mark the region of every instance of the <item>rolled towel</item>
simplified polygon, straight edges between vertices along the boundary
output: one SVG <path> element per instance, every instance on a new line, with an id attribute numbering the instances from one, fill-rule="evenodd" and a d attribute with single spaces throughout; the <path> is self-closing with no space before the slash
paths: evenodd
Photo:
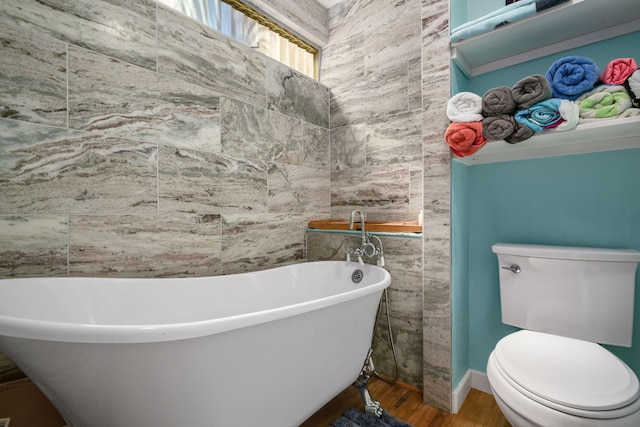
<path id="1" fill-rule="evenodd" d="M 516 122 L 513 134 L 509 136 L 504 139 L 507 143 L 513 144 L 521 142 L 530 138 L 535 134 L 534 130 L 525 125 Z"/>
<path id="2" fill-rule="evenodd" d="M 629 108 L 621 113 L 619 116 L 619 118 L 631 117 L 640 116 L 640 108 Z"/>
<path id="3" fill-rule="evenodd" d="M 511 88 L 505 86 L 498 87 L 488 90 L 482 97 L 482 112 L 483 116 L 499 115 L 506 114 L 512 114 L 517 110 L 517 105 L 514 100 Z"/>
<path id="4" fill-rule="evenodd" d="M 633 107 L 640 107 L 640 70 L 636 70 L 631 73 L 629 77 L 625 80 L 624 85 L 626 89 L 632 100 Z"/>
<path id="5" fill-rule="evenodd" d="M 559 126 L 563 119 L 559 111 L 561 100 L 557 98 L 553 98 L 538 103 L 527 109 L 517 111 L 514 116 L 516 121 L 529 127 L 536 132 L 541 132 L 547 128 Z"/>
<path id="6" fill-rule="evenodd" d="M 601 85 L 578 98 L 576 102 L 580 110 L 579 114 L 581 119 L 593 119 L 614 118 L 618 116 L 627 109 L 632 107 L 631 97 L 622 85 Z"/>
<path id="7" fill-rule="evenodd" d="M 482 133 L 485 139 L 490 140 L 504 140 L 514 134 L 516 130 L 516 125 L 517 123 L 512 115 L 503 114 L 501 115 L 489 116 L 484 118 L 482 122 Z"/>
<path id="8" fill-rule="evenodd" d="M 481 121 L 483 117 L 482 114 L 482 97 L 472 92 L 460 92 L 452 97 L 448 102 L 447 107 L 447 117 L 453 122 L 466 122 Z"/>
<path id="9" fill-rule="evenodd" d="M 562 99 L 560 102 L 559 111 L 564 121 L 554 128 L 555 131 L 564 131 L 572 129 L 578 124 L 579 120 L 579 107 L 577 103 L 573 101 Z"/>
<path id="10" fill-rule="evenodd" d="M 623 84 L 628 77 L 639 67 L 633 58 L 619 58 L 611 61 L 602 73 L 600 77 L 601 83 L 606 84 L 617 84 L 615 85 Z"/>
<path id="11" fill-rule="evenodd" d="M 591 59 L 579 56 L 569 56 L 560 59 L 553 63 L 546 73 L 546 77 L 551 87 L 553 97 L 565 99 L 574 100 L 595 87 L 600 77 L 600 71 L 597 65 Z"/>
<path id="12" fill-rule="evenodd" d="M 487 141 L 482 134 L 482 124 L 479 120 L 474 122 L 451 122 L 445 133 L 445 139 L 454 154 L 459 157 L 463 157 L 473 154 L 485 145 Z"/>
<path id="13" fill-rule="evenodd" d="M 513 98 L 517 105 L 517 109 L 526 109 L 537 103 L 552 98 L 552 90 L 545 76 L 539 74 L 535 74 L 526 77 L 518 81 L 512 88 L 512 92 Z"/>

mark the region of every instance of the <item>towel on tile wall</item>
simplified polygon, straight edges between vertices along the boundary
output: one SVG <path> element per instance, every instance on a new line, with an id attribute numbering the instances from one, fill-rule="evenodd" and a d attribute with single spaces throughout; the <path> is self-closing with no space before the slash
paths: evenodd
<path id="1" fill-rule="evenodd" d="M 552 91 L 548 81 L 544 75 L 539 74 L 535 74 L 523 78 L 514 84 L 512 88 L 512 96 L 517 105 L 517 109 L 526 109 L 537 103 L 552 98 Z"/>
<path id="2" fill-rule="evenodd" d="M 475 153 L 483 147 L 487 141 L 482 132 L 482 122 L 478 121 L 473 122 L 451 122 L 445 132 L 445 140 L 455 155 L 459 157 L 463 157 L 471 155 Z"/>
<path id="3" fill-rule="evenodd" d="M 633 58 L 618 58 L 610 61 L 601 75 L 600 78 L 601 83 L 606 84 L 623 84 L 628 77 L 639 67 Z"/>
<path id="4" fill-rule="evenodd" d="M 595 119 L 614 118 L 619 116 L 626 110 L 632 107 L 631 97 L 623 85 L 601 85 L 579 97 L 576 101 L 580 110 L 579 114 L 581 119 Z"/>
<path id="5" fill-rule="evenodd" d="M 482 97 L 472 92 L 460 92 L 452 97 L 448 102 L 447 107 L 447 115 L 450 121 L 455 122 L 470 122 L 482 120 Z"/>
<path id="6" fill-rule="evenodd" d="M 489 89 L 482 97 L 482 113 L 485 117 L 493 115 L 512 114 L 516 111 L 517 105 L 513 97 L 512 88 L 505 86 Z"/>
<path id="7" fill-rule="evenodd" d="M 640 107 L 640 70 L 636 70 L 631 73 L 629 77 L 624 81 L 624 86 L 632 99 L 632 104 L 636 107 Z"/>
<path id="8" fill-rule="evenodd" d="M 552 94 L 554 98 L 560 98 L 564 99 L 575 100 L 583 94 L 593 89 L 598 82 L 600 77 L 600 70 L 596 64 L 591 59 L 579 56 L 567 56 L 554 62 L 548 70 L 545 75 L 552 89 Z"/>

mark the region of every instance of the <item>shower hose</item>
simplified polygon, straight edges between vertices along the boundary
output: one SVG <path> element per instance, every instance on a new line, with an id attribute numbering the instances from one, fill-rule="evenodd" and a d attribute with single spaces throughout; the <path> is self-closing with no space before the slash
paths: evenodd
<path id="1" fill-rule="evenodd" d="M 373 375 L 382 380 L 390 384 L 394 384 L 398 380 L 399 376 L 398 363 L 396 351 L 392 333 L 389 309 L 388 290 L 389 289 L 385 288 L 383 294 L 383 299 L 385 306 L 386 317 L 389 336 L 390 345 L 394 361 L 395 368 L 393 377 L 389 377 L 385 375 L 378 372 L 373 364 L 373 361 L 371 361 Z M 376 323 L 375 328 L 377 328 L 380 319 L 380 315 L 382 310 L 382 300 L 378 307 L 378 312 L 376 318 Z"/>

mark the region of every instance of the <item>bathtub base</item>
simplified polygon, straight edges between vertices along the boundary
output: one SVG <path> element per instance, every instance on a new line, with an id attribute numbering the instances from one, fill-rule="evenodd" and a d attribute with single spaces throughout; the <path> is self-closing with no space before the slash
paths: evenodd
<path id="1" fill-rule="evenodd" d="M 365 412 L 373 414 L 380 418 L 383 413 L 383 409 L 380 403 L 372 398 L 368 389 L 368 384 L 373 373 L 373 369 L 371 361 L 372 349 L 370 348 L 362 369 L 357 379 L 352 385 L 359 391 L 364 407 Z"/>

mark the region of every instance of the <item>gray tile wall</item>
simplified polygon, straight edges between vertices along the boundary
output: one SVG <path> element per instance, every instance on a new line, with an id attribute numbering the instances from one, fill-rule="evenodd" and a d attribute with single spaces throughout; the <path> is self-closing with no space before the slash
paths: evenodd
<path id="1" fill-rule="evenodd" d="M 322 85 L 152 0 L 84 0 L 72 2 L 26 0 L 0 3 L 0 139 L 0 277 L 88 275 L 165 277 L 228 274 L 294 263 L 304 259 L 304 233 L 306 220 L 330 215 L 329 89 Z"/>
<path id="2" fill-rule="evenodd" d="M 450 411 L 451 381 L 449 208 L 449 150 L 441 139 L 447 124 L 444 112 L 449 93 L 448 1 L 441 0 L 345 0 L 329 10 L 329 42 L 323 53 L 321 81 L 331 88 L 331 213 L 334 218 L 345 217 L 355 208 L 365 211 L 371 220 L 417 220 L 420 211 L 424 210 L 424 232 L 422 241 L 393 238 L 385 250 L 387 257 L 397 257 L 389 266 L 393 280 L 390 292 L 391 323 L 399 342 L 400 380 L 424 389 L 425 403 Z M 308 255 L 344 258 L 343 240 L 324 236 L 308 236 Z M 392 375 L 393 368 L 383 332 L 378 332 L 376 339 L 378 367 Z"/>

